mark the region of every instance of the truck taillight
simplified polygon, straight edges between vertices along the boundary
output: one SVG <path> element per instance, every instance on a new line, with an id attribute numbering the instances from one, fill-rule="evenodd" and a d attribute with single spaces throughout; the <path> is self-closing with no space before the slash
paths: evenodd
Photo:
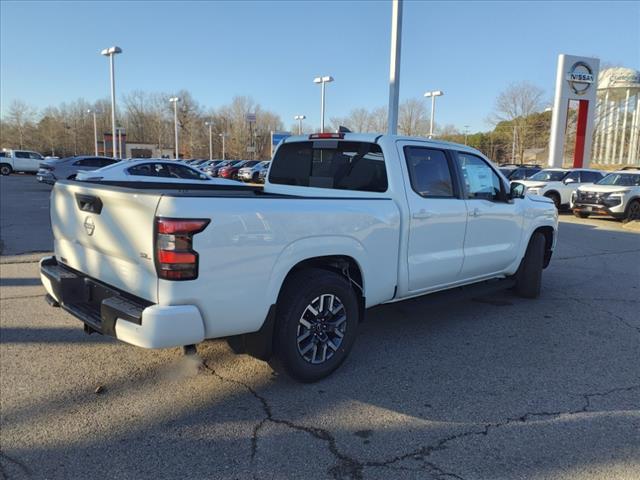
<path id="1" fill-rule="evenodd" d="M 192 280 L 198 277 L 198 254 L 193 248 L 193 236 L 206 228 L 211 220 L 205 219 L 184 219 L 156 217 L 155 223 L 156 229 L 156 267 L 159 278 L 170 280 Z"/>

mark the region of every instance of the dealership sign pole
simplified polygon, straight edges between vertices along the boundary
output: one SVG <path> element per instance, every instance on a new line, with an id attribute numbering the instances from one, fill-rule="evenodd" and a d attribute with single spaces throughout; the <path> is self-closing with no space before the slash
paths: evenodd
<path id="1" fill-rule="evenodd" d="M 569 106 L 570 101 L 578 101 L 577 124 L 575 146 L 573 160 L 573 167 L 588 167 L 592 156 L 592 142 L 593 138 L 599 59 L 561 54 L 558 58 L 558 62 L 554 103 L 552 116 L 549 152 L 549 167 L 562 167 L 564 158 L 565 138 Z"/>

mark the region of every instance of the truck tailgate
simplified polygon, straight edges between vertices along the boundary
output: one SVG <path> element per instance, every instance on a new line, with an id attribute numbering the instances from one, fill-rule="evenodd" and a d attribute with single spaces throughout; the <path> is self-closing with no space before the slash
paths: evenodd
<path id="1" fill-rule="evenodd" d="M 158 281 L 154 261 L 154 222 L 157 205 L 162 195 L 158 193 L 135 192 L 130 190 L 83 183 L 62 181 L 55 184 L 51 194 L 51 221 L 54 238 L 54 249 L 57 260 L 68 266 L 100 281 L 157 304 Z"/>

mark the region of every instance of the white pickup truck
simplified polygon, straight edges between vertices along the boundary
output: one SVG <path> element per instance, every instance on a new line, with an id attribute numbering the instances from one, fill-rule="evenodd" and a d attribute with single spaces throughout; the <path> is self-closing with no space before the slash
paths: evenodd
<path id="1" fill-rule="evenodd" d="M 23 150 L 5 150 L 0 153 L 0 175 L 9 175 L 14 172 L 38 172 L 40 165 L 45 159 L 41 154 L 36 152 Z"/>
<path id="2" fill-rule="evenodd" d="M 462 145 L 401 136 L 327 133 L 285 138 L 272 160 L 264 189 L 246 186 L 192 186 L 137 182 L 56 182 L 50 200 L 55 255 L 41 260 L 41 276 L 50 305 L 60 306 L 84 322 L 87 333 L 98 332 L 144 348 L 192 346 L 206 339 L 227 337 L 236 351 L 244 351 L 262 359 L 270 359 L 299 381 L 315 381 L 329 374 L 343 362 L 350 351 L 367 307 L 437 292 L 494 284 L 514 288 L 519 295 L 533 298 L 539 296 L 542 270 L 548 265 L 556 242 L 557 210 L 549 198 L 524 195 L 522 186 L 512 186 L 480 152 Z"/>

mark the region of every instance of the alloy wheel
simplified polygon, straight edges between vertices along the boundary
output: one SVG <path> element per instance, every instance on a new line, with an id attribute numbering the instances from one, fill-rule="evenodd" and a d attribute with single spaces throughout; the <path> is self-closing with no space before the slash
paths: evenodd
<path id="1" fill-rule="evenodd" d="M 298 322 L 297 335 L 297 346 L 299 354 L 308 362 L 314 364 L 321 364 L 332 358 L 342 343 L 347 328 L 347 314 L 341 299 L 333 294 L 322 294 L 311 301 L 304 310 Z"/>

